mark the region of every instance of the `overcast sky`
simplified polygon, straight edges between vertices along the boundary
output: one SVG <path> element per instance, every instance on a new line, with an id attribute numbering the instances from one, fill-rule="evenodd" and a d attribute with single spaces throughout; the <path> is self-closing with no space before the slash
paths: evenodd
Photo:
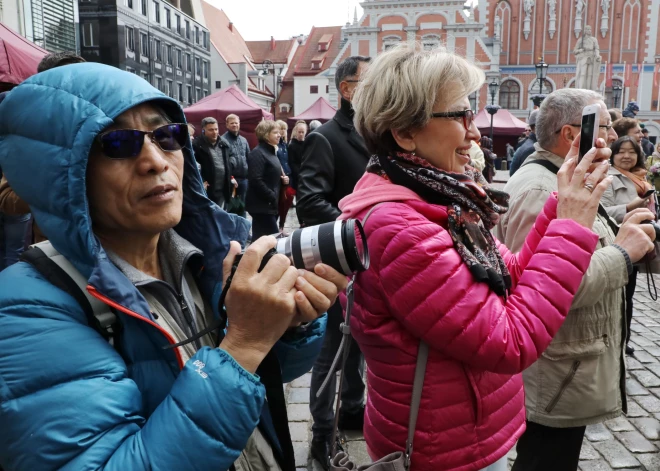
<path id="1" fill-rule="evenodd" d="M 349 18 L 352 23 L 355 6 L 358 9 L 358 20 L 362 14 L 362 9 L 359 5 L 360 0 L 206 0 L 211 4 L 225 11 L 245 40 L 268 40 L 272 35 L 277 39 L 285 39 L 302 34 L 308 34 L 313 26 L 343 26 Z"/>

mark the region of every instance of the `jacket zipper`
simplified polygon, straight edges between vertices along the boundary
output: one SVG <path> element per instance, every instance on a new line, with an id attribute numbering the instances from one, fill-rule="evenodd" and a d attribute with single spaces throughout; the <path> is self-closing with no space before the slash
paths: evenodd
<path id="1" fill-rule="evenodd" d="M 145 322 L 154 327 L 164 335 L 170 345 L 176 344 L 175 339 L 156 323 L 123 306 L 119 304 L 97 291 L 97 289 L 91 285 L 87 285 L 87 289 L 90 294 L 104 303 L 130 316 Z M 180 369 L 183 369 L 184 365 L 181 355 L 178 349 L 174 348 L 174 352 Z"/>
<path id="2" fill-rule="evenodd" d="M 574 377 L 581 363 L 581 360 L 576 360 L 573 364 L 569 373 L 563 381 L 560 388 L 558 392 L 552 400 L 545 409 L 546 413 L 550 413 L 554 408 Z"/>

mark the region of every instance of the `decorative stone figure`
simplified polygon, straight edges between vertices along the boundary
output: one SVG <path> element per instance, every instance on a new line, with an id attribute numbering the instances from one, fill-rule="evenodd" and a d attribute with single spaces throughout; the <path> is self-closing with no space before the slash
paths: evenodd
<path id="1" fill-rule="evenodd" d="M 601 20 L 601 32 L 603 39 L 606 35 L 608 30 L 609 16 L 610 0 L 601 0 L 602 15 Z"/>
<path id="2" fill-rule="evenodd" d="M 577 64 L 576 71 L 576 88 L 594 90 L 598 90 L 598 82 L 602 59 L 600 55 L 599 46 L 596 38 L 592 35 L 591 26 L 586 25 L 582 37 L 578 41 L 574 50 Z"/>
<path id="3" fill-rule="evenodd" d="M 526 41 L 530 35 L 531 29 L 530 30 L 531 23 L 531 16 L 532 10 L 535 5 L 535 0 L 524 0 L 523 7 L 525 14 L 523 22 L 523 34 Z"/>
<path id="4" fill-rule="evenodd" d="M 584 0 L 576 0 L 576 13 L 574 23 L 574 29 L 575 37 L 578 38 L 582 29 L 582 13 L 585 5 Z"/>
<path id="5" fill-rule="evenodd" d="M 547 0 L 549 21 L 548 31 L 550 39 L 553 39 L 554 35 L 556 31 L 556 0 Z"/>

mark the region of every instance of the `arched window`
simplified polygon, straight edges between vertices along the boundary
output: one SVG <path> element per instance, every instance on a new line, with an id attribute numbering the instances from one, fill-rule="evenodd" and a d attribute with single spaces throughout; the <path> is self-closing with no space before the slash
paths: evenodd
<path id="1" fill-rule="evenodd" d="M 401 38 L 397 36 L 390 36 L 383 38 L 383 51 L 387 51 L 398 45 L 401 41 Z"/>
<path id="2" fill-rule="evenodd" d="M 429 35 L 422 37 L 421 41 L 424 50 L 431 50 L 437 48 L 440 44 L 440 39 L 441 38 L 436 35 Z"/>
<path id="3" fill-rule="evenodd" d="M 612 79 L 612 87 L 605 87 L 605 103 L 608 108 L 622 108 L 622 104 L 623 98 L 622 93 L 624 89 L 622 81 L 619 79 Z M 613 91 L 613 87 L 619 86 L 619 94 L 618 99 L 615 104 Z"/>
<path id="4" fill-rule="evenodd" d="M 520 87 L 516 81 L 510 80 L 504 80 L 500 86 L 499 93 L 499 104 L 502 108 L 507 109 L 520 109 Z"/>

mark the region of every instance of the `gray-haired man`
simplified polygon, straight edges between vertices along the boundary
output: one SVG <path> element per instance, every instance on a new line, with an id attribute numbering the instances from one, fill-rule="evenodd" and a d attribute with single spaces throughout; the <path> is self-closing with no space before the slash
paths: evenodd
<path id="1" fill-rule="evenodd" d="M 229 145 L 224 139 L 219 136 L 218 122 L 215 118 L 207 117 L 202 120 L 202 134 L 193 140 L 193 148 L 196 160 L 201 166 L 201 172 L 204 182 L 208 183 L 207 192 L 210 199 L 224 209 L 225 203 L 229 200 L 231 188 L 231 175 L 229 169 Z"/>
<path id="2" fill-rule="evenodd" d="M 527 416 L 527 429 L 518 442 L 514 471 L 537 471 L 576 470 L 586 425 L 598 423 L 619 416 L 626 408 L 625 384 L 623 291 L 634 263 L 643 257 L 648 237 L 639 224 L 644 218 L 649 219 L 653 216 L 648 211 L 632 215 L 621 227 L 616 236 L 608 217 L 599 214 L 592 229 L 601 239 L 564 323 L 550 345 L 538 360 L 523 373 Z M 504 189 L 511 197 L 509 209 L 495 228 L 495 235 L 514 253 L 520 251 L 537 217 L 551 193 L 557 190 L 557 173 L 580 130 L 583 106 L 595 104 L 600 106 L 598 135 L 605 143 L 616 135 L 611 126 L 611 119 L 601 96 L 593 91 L 577 89 L 561 89 L 550 94 L 543 103 L 536 120 L 536 137 L 535 151 L 509 181 Z M 548 270 L 552 270 L 552 260 L 548 259 Z"/>

